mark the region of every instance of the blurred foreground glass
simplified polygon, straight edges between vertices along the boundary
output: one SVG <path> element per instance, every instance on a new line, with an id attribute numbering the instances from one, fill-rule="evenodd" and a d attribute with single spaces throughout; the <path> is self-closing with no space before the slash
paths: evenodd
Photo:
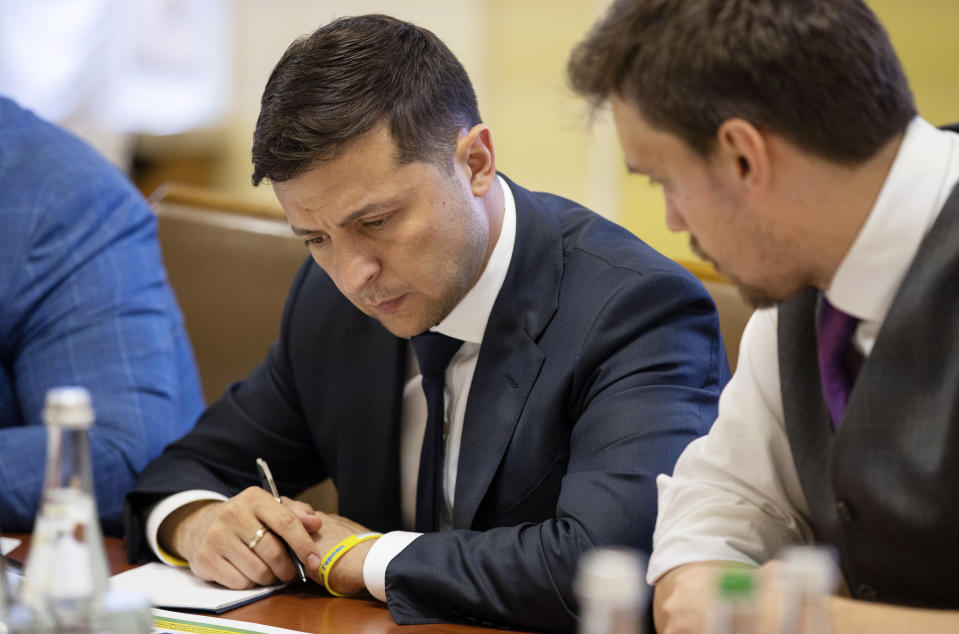
<path id="1" fill-rule="evenodd" d="M 28 632 L 33 633 L 39 631 L 34 625 L 30 613 L 25 606 L 15 600 L 16 592 L 22 578 L 19 571 L 4 557 L 0 557 L 0 634 L 24 634 Z"/>
<path id="2" fill-rule="evenodd" d="M 8 621 L 8 612 L 11 601 L 8 587 L 6 566 L 4 557 L 0 557 L 0 634 L 6 634 L 7 629 L 6 624 Z"/>
<path id="3" fill-rule="evenodd" d="M 839 574 L 833 551 L 821 547 L 801 546 L 793 546 L 784 550 L 780 557 L 783 562 L 781 581 L 783 601 L 779 634 L 828 634 L 832 631 L 829 610 L 829 597 L 836 590 Z"/>
<path id="4" fill-rule="evenodd" d="M 757 582 L 754 570 L 736 567 L 720 570 L 716 578 L 715 595 L 712 602 L 707 630 L 709 634 L 760 634 Z"/>
<path id="5" fill-rule="evenodd" d="M 144 597 L 116 593 L 108 589 L 108 566 L 94 498 L 89 433 L 95 419 L 89 392 L 85 388 L 67 387 L 48 391 L 43 415 L 47 430 L 47 460 L 43 493 L 32 536 L 19 597 L 30 613 L 33 622 L 30 631 L 47 632 L 136 634 L 151 631 L 150 605 Z"/>
<path id="6" fill-rule="evenodd" d="M 585 553 L 581 558 L 574 586 L 579 606 L 579 634 L 643 634 L 645 610 L 648 604 L 649 588 L 644 581 L 646 564 L 644 558 L 636 551 L 624 548 L 599 548 Z"/>

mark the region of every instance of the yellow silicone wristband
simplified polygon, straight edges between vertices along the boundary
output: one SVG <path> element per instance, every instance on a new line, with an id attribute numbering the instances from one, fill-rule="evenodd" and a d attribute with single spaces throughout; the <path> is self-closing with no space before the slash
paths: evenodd
<path id="1" fill-rule="evenodd" d="M 343 597 L 348 595 L 337 592 L 332 589 L 329 582 L 329 573 L 337 561 L 359 543 L 380 537 L 382 533 L 369 532 L 351 535 L 335 545 L 331 550 L 327 552 L 318 568 L 318 575 L 321 579 L 326 590 L 332 595 L 338 597 Z"/>
<path id="2" fill-rule="evenodd" d="M 163 560 L 172 565 L 178 567 L 188 567 L 189 563 L 185 559 L 179 558 L 167 552 L 158 545 L 157 544 L 157 549 Z"/>

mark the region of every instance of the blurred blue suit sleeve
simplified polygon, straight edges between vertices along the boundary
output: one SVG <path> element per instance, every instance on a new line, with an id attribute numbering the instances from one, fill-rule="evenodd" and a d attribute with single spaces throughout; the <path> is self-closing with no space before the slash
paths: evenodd
<path id="1" fill-rule="evenodd" d="M 168 286 L 156 239 L 155 217 L 139 194 L 118 171 L 81 142 L 0 98 L 0 529 L 10 532 L 31 530 L 41 493 L 45 460 L 46 432 L 41 419 L 44 395 L 51 386 L 80 385 L 90 389 L 97 418 L 90 435 L 96 493 L 104 531 L 119 533 L 124 498 L 139 471 L 168 444 L 190 429 L 203 406 L 194 360 L 175 299 Z"/>

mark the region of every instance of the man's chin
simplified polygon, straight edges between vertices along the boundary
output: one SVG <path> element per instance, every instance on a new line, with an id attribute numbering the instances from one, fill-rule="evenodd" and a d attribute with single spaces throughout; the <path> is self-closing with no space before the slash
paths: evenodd
<path id="1" fill-rule="evenodd" d="M 380 315 L 374 314 L 372 315 L 387 330 L 396 337 L 407 338 L 421 334 L 441 321 L 440 319 L 431 319 L 430 317 L 421 315 L 417 317 L 408 315 Z"/>
<path id="2" fill-rule="evenodd" d="M 737 282 L 735 284 L 740 295 L 745 301 L 755 309 L 761 309 L 773 307 L 785 300 L 779 299 L 751 286 L 745 285 Z"/>
<path id="3" fill-rule="evenodd" d="M 782 289 L 772 290 L 767 289 L 745 283 L 735 278 L 731 277 L 729 279 L 733 282 L 742 298 L 755 309 L 761 309 L 773 307 L 789 300 L 804 290 L 808 286 L 801 284 L 793 284 Z"/>
<path id="4" fill-rule="evenodd" d="M 429 326 L 423 326 L 417 322 L 412 322 L 402 319 L 392 319 L 374 315 L 383 327 L 396 337 L 407 338 L 420 334 L 429 328 Z"/>
<path id="5" fill-rule="evenodd" d="M 691 249 L 695 255 L 704 261 L 712 265 L 715 271 L 728 279 L 736 286 L 739 293 L 744 300 L 754 308 L 759 309 L 772 307 L 786 300 L 795 292 L 785 296 L 773 294 L 766 290 L 744 282 L 729 273 L 701 247 L 695 236 L 690 235 L 689 244 Z"/>

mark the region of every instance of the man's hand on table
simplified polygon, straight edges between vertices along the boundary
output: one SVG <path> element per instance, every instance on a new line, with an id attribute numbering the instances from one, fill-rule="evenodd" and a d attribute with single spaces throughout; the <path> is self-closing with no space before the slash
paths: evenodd
<path id="1" fill-rule="evenodd" d="M 283 498 L 283 504 L 278 504 L 272 496 L 260 487 L 250 487 L 225 502 L 211 501 L 196 502 L 177 510 L 164 520 L 158 535 L 161 547 L 173 555 L 187 560 L 194 574 L 204 580 L 215 581 L 229 588 L 241 589 L 293 580 L 297 573 L 284 545 L 288 543 L 300 560 L 306 562 L 313 556 L 317 559 L 323 555 L 322 544 L 315 544 L 313 534 L 323 526 L 322 516 L 306 503 Z M 316 566 L 307 566 L 308 576 L 318 582 Z"/>
<path id="2" fill-rule="evenodd" d="M 731 567 L 753 568 L 744 564 L 721 561 L 705 561 L 678 566 L 666 573 L 656 582 L 653 607 L 655 624 L 659 634 L 699 634 L 709 631 L 709 620 L 715 595 L 718 576 L 723 569 Z M 758 612 L 759 632 L 777 631 L 782 598 L 779 582 L 783 562 L 774 559 L 756 570 L 758 589 L 759 607 Z"/>

